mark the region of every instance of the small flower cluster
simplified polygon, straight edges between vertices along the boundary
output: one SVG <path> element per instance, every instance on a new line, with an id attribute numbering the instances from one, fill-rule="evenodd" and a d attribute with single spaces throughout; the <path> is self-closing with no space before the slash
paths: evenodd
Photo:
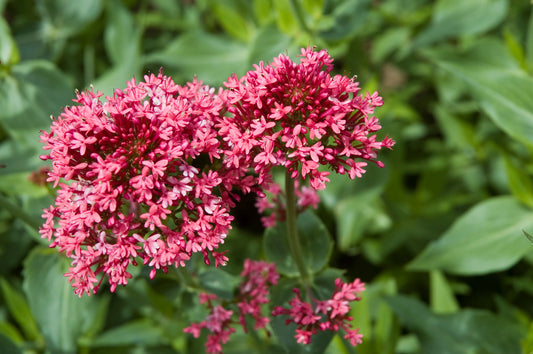
<path id="1" fill-rule="evenodd" d="M 281 315 L 285 315 L 289 316 L 285 323 L 295 323 L 297 326 L 295 337 L 298 343 L 309 344 L 311 341 L 311 336 L 320 331 L 330 330 L 335 332 L 342 328 L 346 333 L 344 338 L 349 340 L 352 345 L 355 346 L 362 342 L 363 335 L 358 333 L 358 329 L 352 329 L 350 322 L 354 319 L 349 316 L 350 306 L 350 302 L 360 300 L 359 293 L 365 290 L 365 285 L 359 279 L 355 279 L 352 283 L 345 283 L 339 278 L 335 280 L 335 289 L 331 298 L 327 300 L 314 300 L 316 304 L 314 307 L 310 304 L 302 300 L 299 289 L 293 289 L 296 295 L 289 303 L 291 308 L 275 307 L 272 314 L 275 316 Z"/>
<path id="2" fill-rule="evenodd" d="M 246 315 L 250 315 L 255 321 L 254 330 L 264 328 L 270 321 L 269 317 L 263 315 L 262 310 L 262 305 L 269 303 L 269 286 L 277 284 L 279 277 L 274 264 L 261 261 L 253 261 L 246 259 L 244 264 L 244 268 L 241 275 L 244 279 L 239 288 L 238 293 L 234 300 L 237 305 L 239 314 L 239 322 L 242 326 L 244 331 L 247 332 Z M 200 304 L 206 304 L 210 313 L 204 321 L 197 323 L 193 323 L 183 331 L 189 333 L 198 338 L 203 328 L 207 329 L 210 333 L 205 344 L 207 353 L 222 353 L 222 345 L 228 341 L 231 334 L 235 332 L 235 328 L 231 326 L 236 323 L 232 320 L 233 311 L 228 310 L 221 305 L 215 305 L 211 302 L 218 300 L 217 296 L 212 294 L 200 294 Z"/>
<path id="3" fill-rule="evenodd" d="M 284 166 L 293 179 L 309 177 L 311 187 L 317 190 L 324 189 L 330 172 L 318 170 L 320 165 L 328 166 L 339 174 L 348 173 L 350 178 L 361 177 L 367 164 L 364 160 L 374 162 L 382 167 L 383 163 L 377 160 L 377 149 L 393 147 L 394 141 L 386 136 L 381 142 L 374 133 L 381 129 L 377 118 L 372 115 L 375 107 L 382 105 L 382 100 L 377 93 L 363 95 L 358 93 L 360 89 L 355 79 L 341 75 L 331 76 L 333 60 L 325 49 L 317 52 L 310 48 L 302 49 L 300 63 L 295 63 L 288 56 L 280 55 L 268 66 L 262 62 L 240 79 L 234 74 L 224 84 L 229 91 L 227 95 L 229 115 L 223 116 L 219 128 L 230 149 L 225 152 L 226 162 L 233 166 L 251 166 L 258 175 L 259 183 L 267 179 L 273 166 Z"/>
<path id="4" fill-rule="evenodd" d="M 224 344 L 230 339 L 230 335 L 235 332 L 235 328 L 231 325 L 235 322 L 232 320 L 233 310 L 227 310 L 221 305 L 214 306 L 211 301 L 214 300 L 218 300 L 217 296 L 213 294 L 200 294 L 200 304 L 205 304 L 210 311 L 210 313 L 203 322 L 193 323 L 182 331 L 192 334 L 195 339 L 199 337 L 203 328 L 207 329 L 210 333 L 207 337 L 205 345 L 207 353 L 222 353 L 222 344 Z"/>
<path id="5" fill-rule="evenodd" d="M 126 269 L 131 264 L 135 265 L 137 256 L 152 268 L 151 278 L 159 268 L 165 271 L 169 265 L 183 266 L 193 253 L 201 252 L 207 264 L 213 256 L 216 265 L 223 265 L 228 260 L 224 253 L 215 251 L 224 241 L 233 218 L 228 211 L 234 204 L 231 190 L 236 187 L 247 192 L 253 183 L 253 176 L 244 176 L 244 170 L 222 168 L 219 143 L 214 125 L 223 110 L 224 100 L 211 89 L 196 80 L 184 87 L 177 85 L 169 78 L 161 74 L 145 76 L 145 81 L 137 84 L 133 78 L 125 90 L 118 90 L 103 103 L 99 100 L 102 94 L 91 91 L 77 94 L 77 105 L 66 107 L 60 116 L 52 122 L 51 132 L 42 132 L 41 139 L 50 153 L 40 158 L 52 160 L 52 169 L 48 174 L 48 181 L 60 186 L 55 204 L 44 211 L 45 222 L 39 233 L 73 260 L 68 275 L 77 295 L 96 293 L 103 278 L 97 279 L 98 274 L 107 276 L 113 292 L 118 284 L 125 285 L 131 276 Z"/>

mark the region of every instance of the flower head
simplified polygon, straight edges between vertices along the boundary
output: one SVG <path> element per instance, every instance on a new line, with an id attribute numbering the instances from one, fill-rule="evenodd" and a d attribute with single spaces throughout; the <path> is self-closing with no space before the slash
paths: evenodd
<path id="1" fill-rule="evenodd" d="M 326 50 L 316 52 L 312 48 L 302 49 L 299 63 L 295 63 L 287 56 L 281 55 L 267 66 L 262 62 L 240 79 L 235 74 L 224 83 L 228 90 L 229 115 L 223 117 L 219 125 L 220 132 L 229 146 L 226 163 L 235 166 L 251 165 L 258 175 L 260 184 L 265 179 L 273 166 L 284 166 L 293 178 L 309 178 L 310 184 L 316 190 L 324 189 L 329 172 L 319 170 L 319 166 L 324 165 L 341 174 L 347 173 L 350 178 L 361 177 L 368 160 L 384 166 L 377 158 L 377 151 L 383 147 L 391 148 L 395 142 L 387 137 L 378 142 L 375 134 L 381 127 L 377 119 L 373 116 L 374 108 L 383 105 L 377 93 L 362 95 L 355 79 L 340 75 L 332 76 L 333 61 Z"/>
<path id="2" fill-rule="evenodd" d="M 196 338 L 200 337 L 201 331 L 205 328 L 209 332 L 205 346 L 208 353 L 222 353 L 222 345 L 228 341 L 230 336 L 235 330 L 234 325 L 238 323 L 242 326 L 244 331 L 247 332 L 246 315 L 250 315 L 255 322 L 254 327 L 254 331 L 263 328 L 270 322 L 269 317 L 263 315 L 262 310 L 263 305 L 269 303 L 269 287 L 278 283 L 279 275 L 276 270 L 275 264 L 262 261 L 254 261 L 246 259 L 244 263 L 244 268 L 241 274 L 243 280 L 239 287 L 237 294 L 230 304 L 235 304 L 238 309 L 239 317 L 238 322 L 232 320 L 233 311 L 225 308 L 221 305 L 217 305 L 218 297 L 213 294 L 200 294 L 200 303 L 205 305 L 211 311 L 205 320 L 198 323 L 193 323 L 188 327 L 183 332 L 190 333 Z"/>
<path id="3" fill-rule="evenodd" d="M 245 318 L 248 313 L 255 321 L 254 330 L 264 328 L 270 320 L 269 317 L 264 316 L 261 311 L 262 305 L 269 303 L 269 286 L 277 284 L 279 276 L 274 263 L 270 263 L 263 261 L 253 261 L 246 259 L 244 265 L 244 269 L 240 276 L 244 278 L 239 288 L 238 304 L 239 310 L 239 320 L 244 330 L 247 330 Z"/>
<path id="4" fill-rule="evenodd" d="M 289 316 L 286 320 L 286 324 L 293 323 L 297 325 L 296 333 L 295 337 L 298 343 L 309 344 L 313 335 L 320 331 L 330 330 L 335 332 L 341 329 L 345 332 L 344 338 L 349 340 L 353 347 L 361 343 L 363 335 L 358 333 L 358 329 L 352 329 L 351 322 L 353 319 L 349 316 L 350 308 L 350 302 L 360 300 L 359 293 L 365 290 L 365 286 L 359 279 L 355 279 L 352 283 L 345 283 L 340 279 L 336 279 L 334 291 L 330 299 L 324 300 L 318 300 L 314 299 L 314 307 L 309 303 L 304 301 L 301 296 L 299 289 L 293 289 L 296 296 L 289 301 L 289 309 L 277 305 L 272 312 L 273 316 L 284 315 Z"/>
<path id="5" fill-rule="evenodd" d="M 231 191 L 236 186 L 246 190 L 252 182 L 241 170 L 224 168 L 220 162 L 220 143 L 213 123 L 223 110 L 223 99 L 211 89 L 196 80 L 183 87 L 175 84 L 170 78 L 160 74 L 145 76 L 143 82 L 130 81 L 125 90 L 116 90 L 113 96 L 101 101 L 102 93 L 90 91 L 77 94 L 76 105 L 65 108 L 59 117 L 53 120 L 50 132 L 42 132 L 41 139 L 50 153 L 41 157 L 52 161 L 52 169 L 48 174 L 48 181 L 59 187 L 55 205 L 45 210 L 43 216 L 46 220 L 40 231 L 42 236 L 52 241 L 51 247 L 57 247 L 72 260 L 72 266 L 67 274 L 78 295 L 96 293 L 104 274 L 113 290 L 120 284 L 124 285 L 131 276 L 126 269 L 138 259 L 152 267 L 151 277 L 159 269 L 166 271 L 169 265 L 181 266 L 196 252 L 202 253 L 208 264 L 213 256 L 216 264 L 224 264 L 227 259 L 223 253 L 214 252 L 226 238 L 232 219 L 228 212 L 233 203 Z"/>
<path id="6" fill-rule="evenodd" d="M 229 339 L 231 334 L 235 332 L 235 328 L 231 327 L 231 318 L 233 311 L 224 309 L 224 307 L 217 305 L 211 309 L 211 313 L 207 316 L 206 320 L 199 323 L 194 323 L 190 326 L 182 330 L 187 333 L 191 333 L 195 338 L 199 337 L 202 329 L 205 328 L 210 332 L 205 345 L 207 353 L 219 354 L 222 353 L 222 344 L 226 343 Z"/>

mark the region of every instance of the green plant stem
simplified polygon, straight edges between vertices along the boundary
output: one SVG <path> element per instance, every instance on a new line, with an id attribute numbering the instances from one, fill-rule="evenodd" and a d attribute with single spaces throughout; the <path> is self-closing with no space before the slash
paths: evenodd
<path id="1" fill-rule="evenodd" d="M 310 276 L 307 268 L 305 264 L 302 249 L 298 235 L 296 222 L 297 218 L 296 211 L 296 207 L 295 184 L 288 171 L 285 177 L 286 209 L 286 216 L 288 240 L 290 251 L 299 271 L 303 283 L 307 288 L 310 283 Z"/>

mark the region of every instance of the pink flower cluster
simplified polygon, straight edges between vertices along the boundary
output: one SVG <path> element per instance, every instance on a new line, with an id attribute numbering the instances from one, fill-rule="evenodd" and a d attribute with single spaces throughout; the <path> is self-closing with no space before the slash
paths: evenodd
<path id="1" fill-rule="evenodd" d="M 372 116 L 375 107 L 383 105 L 378 93 L 362 95 L 355 79 L 340 75 L 331 76 L 333 60 L 325 49 L 317 52 L 312 48 L 302 49 L 299 63 L 295 63 L 287 55 L 281 55 L 267 66 L 262 62 L 240 79 L 234 74 L 224 84 L 229 91 L 227 95 L 229 115 L 224 116 L 218 125 L 220 134 L 229 145 L 229 150 L 225 152 L 226 162 L 233 166 L 251 166 L 258 175 L 259 183 L 267 180 L 273 166 L 284 166 L 293 178 L 309 179 L 311 187 L 317 190 L 324 189 L 330 172 L 319 170 L 322 164 L 341 174 L 348 173 L 350 178 L 361 177 L 368 162 L 358 160 L 372 161 L 383 167 L 383 163 L 377 160 L 377 149 L 393 147 L 394 141 L 386 136 L 381 142 L 374 133 L 381 129 L 377 118 Z"/>
<path id="2" fill-rule="evenodd" d="M 193 253 L 200 252 L 209 265 L 211 255 L 217 265 L 224 265 L 227 259 L 223 252 L 216 252 L 231 227 L 232 216 L 228 212 L 234 204 L 232 190 L 236 187 L 248 192 L 255 181 L 253 176 L 245 176 L 245 168 L 223 168 L 221 160 L 221 149 L 215 124 L 224 110 L 224 99 L 212 89 L 195 80 L 183 88 L 161 73 L 144 77 L 145 81 L 137 84 L 133 78 L 125 90 L 116 90 L 113 96 L 101 102 L 102 93 L 90 91 L 77 94 L 77 105 L 66 107 L 59 117 L 53 120 L 50 132 L 42 132 L 41 139 L 49 153 L 40 158 L 52 160 L 52 169 L 47 180 L 59 188 L 55 204 L 44 211 L 45 222 L 40 231 L 41 236 L 53 241 L 51 247 L 56 246 L 73 261 L 68 275 L 77 295 L 96 293 L 105 275 L 113 291 L 119 283 L 125 285 L 131 276 L 127 269 L 130 264 L 137 265 L 136 258 L 152 267 L 151 278 L 158 268 L 167 271 L 168 265 L 183 266 Z"/>
<path id="3" fill-rule="evenodd" d="M 349 340 L 353 347 L 361 343 L 363 335 L 358 333 L 358 329 L 352 329 L 350 322 L 354 319 L 349 316 L 350 306 L 350 302 L 360 300 L 359 293 L 365 290 L 365 286 L 359 279 L 355 279 L 352 283 L 345 283 L 339 278 L 335 280 L 335 289 L 331 298 L 327 300 L 314 300 L 315 306 L 302 300 L 299 289 L 293 289 L 296 295 L 289 303 L 291 308 L 275 307 L 272 314 L 275 316 L 281 315 L 285 315 L 289 316 L 285 323 L 295 323 L 297 326 L 295 337 L 298 343 L 309 344 L 311 341 L 311 336 L 320 331 L 328 330 L 337 332 L 340 328 L 346 332 L 344 338 Z"/>
<path id="4" fill-rule="evenodd" d="M 256 205 L 261 212 L 271 211 L 262 223 L 268 227 L 285 218 L 284 194 L 273 180 L 273 168 L 282 167 L 295 182 L 299 211 L 319 203 L 317 191 L 325 188 L 330 173 L 324 167 L 352 178 L 361 177 L 368 161 L 384 166 L 377 158 L 377 150 L 393 147 L 394 141 L 387 136 L 379 141 L 376 134 L 382 128 L 372 112 L 383 103 L 377 93 L 362 95 L 357 81 L 342 75 L 331 75 L 333 61 L 327 51 L 307 48 L 301 51 L 299 64 L 282 54 L 267 65 L 262 62 L 240 78 L 233 74 L 217 92 L 196 80 L 181 87 L 162 74 L 145 76 L 143 82 L 129 81 L 125 90 L 116 90 L 112 97 L 102 98 L 102 94 L 92 90 L 77 94 L 76 105 L 65 108 L 59 117 L 53 119 L 50 132 L 41 132 L 41 139 L 49 153 L 40 157 L 53 163 L 46 180 L 59 187 L 54 205 L 44 210 L 41 235 L 73 261 L 67 275 L 78 296 L 95 294 L 106 278 L 113 292 L 118 285 L 126 285 L 131 275 L 127 268 L 140 262 L 151 267 L 150 277 L 154 277 L 158 269 L 166 272 L 169 266 L 183 267 L 195 252 L 202 254 L 206 264 L 225 265 L 229 258 L 219 248 L 231 228 L 230 210 L 238 199 L 236 192 L 255 192 L 260 196 Z M 206 345 L 207 353 L 220 353 L 238 323 L 247 331 L 246 319 L 253 318 L 255 331 L 269 324 L 269 316 L 263 315 L 263 306 L 268 303 L 269 286 L 277 284 L 279 276 L 273 263 L 246 260 L 242 274 L 243 280 L 233 301 L 225 302 L 212 295 L 202 294 L 199 302 L 206 305 L 210 313 L 204 321 L 192 324 L 184 330 L 197 338 L 205 327 L 210 333 Z M 359 293 L 365 289 L 359 278 L 349 284 L 337 279 L 332 297 L 327 300 L 314 300 L 313 304 L 304 302 L 297 288 L 288 308 L 276 307 L 271 314 L 290 316 L 285 322 L 297 324 L 296 337 L 298 342 L 307 344 L 318 331 L 346 331 L 346 337 L 355 347 L 363 336 L 351 327 L 350 302 L 359 300 Z"/>
<path id="5" fill-rule="evenodd" d="M 261 261 L 252 261 L 247 259 L 244 264 L 244 269 L 240 276 L 244 278 L 240 285 L 238 293 L 233 301 L 237 304 L 239 316 L 239 322 L 242 326 L 245 333 L 247 330 L 246 315 L 250 315 L 255 321 L 254 330 L 264 328 L 270 321 L 269 317 L 263 315 L 262 310 L 263 305 L 269 303 L 269 286 L 277 284 L 279 277 L 274 264 Z M 222 345 L 228 341 L 231 334 L 235 332 L 235 328 L 231 326 L 236 323 L 232 320 L 233 311 L 228 310 L 221 305 L 215 305 L 211 302 L 218 300 L 217 296 L 212 294 L 200 294 L 200 304 L 207 304 L 210 313 L 204 321 L 197 323 L 193 323 L 183 331 L 189 333 L 198 338 L 203 328 L 207 329 L 210 333 L 205 344 L 207 353 L 222 353 Z"/>

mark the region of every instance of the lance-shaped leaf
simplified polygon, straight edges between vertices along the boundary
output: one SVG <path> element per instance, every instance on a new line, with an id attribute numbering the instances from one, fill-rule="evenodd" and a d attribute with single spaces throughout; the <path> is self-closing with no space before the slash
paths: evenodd
<path id="1" fill-rule="evenodd" d="M 491 198 L 480 203 L 469 210 L 464 214 L 436 241 L 432 243 L 407 266 L 409 270 L 442 270 L 450 273 L 464 275 L 479 275 L 508 269 L 521 259 L 527 253 L 533 251 L 533 247 L 523 234 L 523 230 L 533 230 L 533 212 L 513 197 L 504 196 Z"/>

